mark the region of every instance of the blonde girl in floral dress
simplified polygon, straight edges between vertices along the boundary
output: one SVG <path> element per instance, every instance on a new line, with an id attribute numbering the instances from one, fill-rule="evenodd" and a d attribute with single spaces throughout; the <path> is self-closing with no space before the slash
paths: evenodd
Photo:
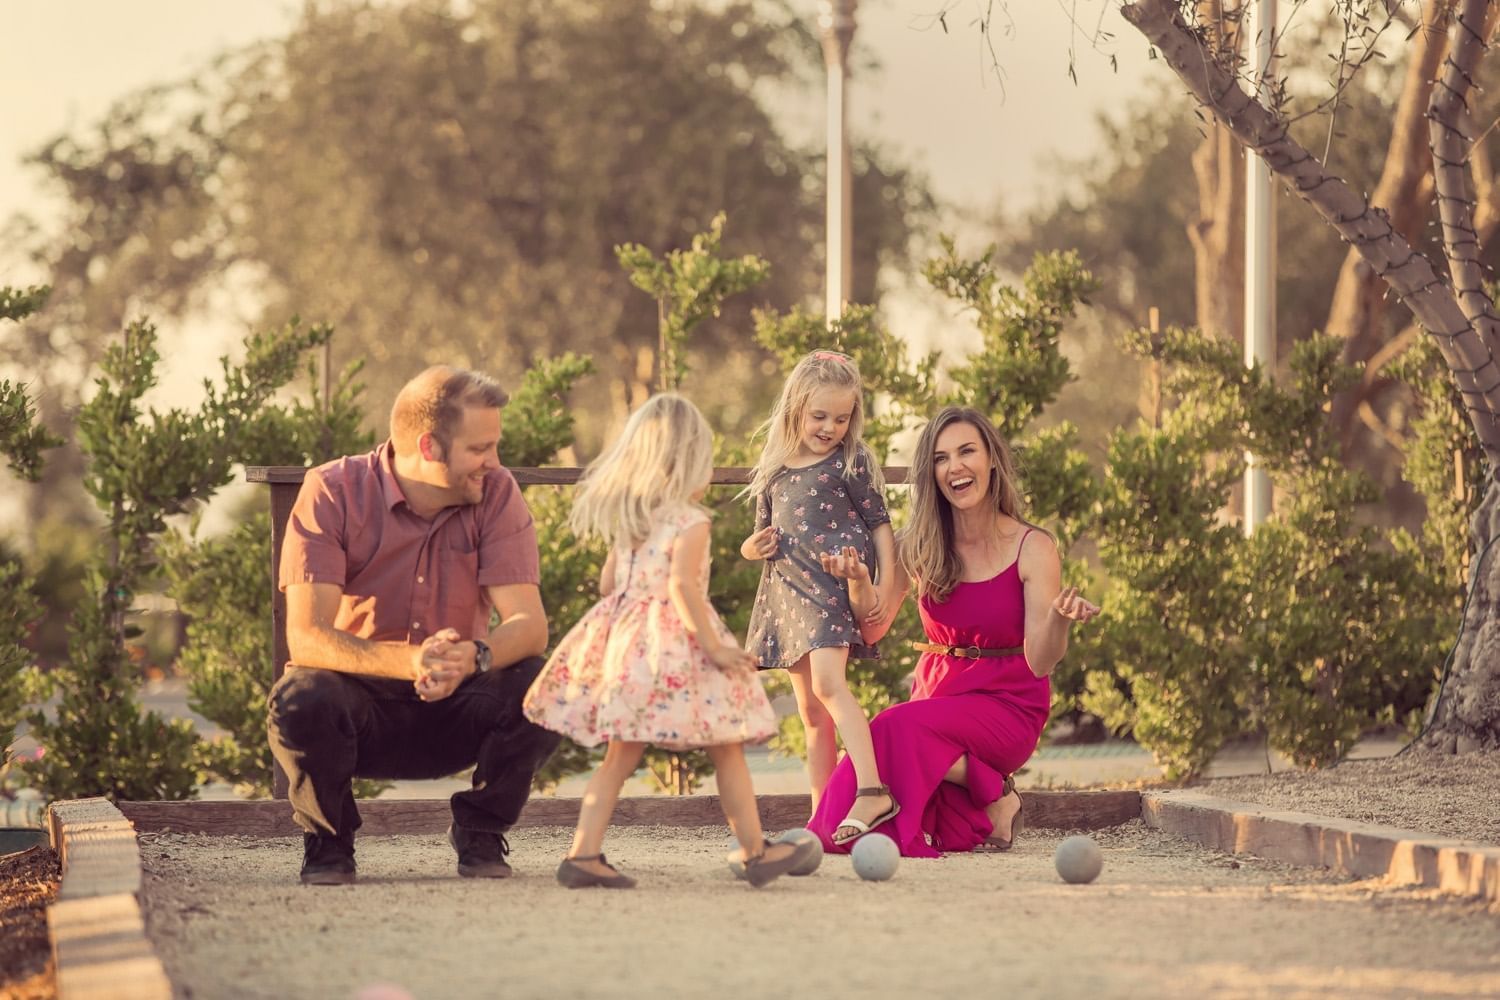
<path id="1" fill-rule="evenodd" d="M 755 660 L 740 647 L 708 602 L 710 516 L 699 503 L 712 477 L 713 434 L 697 407 L 681 396 L 661 393 L 632 414 L 620 439 L 588 468 L 579 486 L 570 521 L 579 536 L 597 536 L 612 546 L 601 573 L 601 598 L 560 642 L 525 699 L 524 712 L 533 722 L 588 746 L 608 741 L 606 755 L 586 788 L 571 849 L 557 871 L 558 882 L 568 887 L 632 888 L 636 882 L 606 862 L 601 846 L 623 784 L 634 773 L 648 744 L 676 750 L 704 747 L 715 765 L 721 801 L 751 885 L 761 886 L 798 865 L 816 846 L 809 844 L 770 844 L 763 835 L 743 744 L 767 739 L 775 729 L 774 714 L 757 676 Z"/>

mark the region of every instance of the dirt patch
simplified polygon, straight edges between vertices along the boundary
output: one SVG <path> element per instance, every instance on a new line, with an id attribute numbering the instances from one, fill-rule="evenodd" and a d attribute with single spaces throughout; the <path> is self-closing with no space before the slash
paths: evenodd
<path id="1" fill-rule="evenodd" d="M 60 880 L 60 870 L 55 853 L 49 847 L 37 847 L 0 858 L 0 997 L 4 1000 L 53 1000 L 57 995 L 46 922 L 46 908 L 56 896 Z"/>
<path id="2" fill-rule="evenodd" d="M 1500 846 L 1500 753 L 1440 754 L 1416 749 L 1388 758 L 1348 761 L 1325 770 L 1215 779 L 1195 785 L 1197 790 L 1222 798 L 1322 816 L 1341 818 Z"/>
<path id="3" fill-rule="evenodd" d="M 296 884 L 300 842 L 151 834 L 142 838 L 148 932 L 181 996 L 353 998 L 375 984 L 395 984 L 414 997 L 596 998 L 808 995 L 822 998 L 981 995 L 1088 997 L 1192 995 L 1362 997 L 1500 995 L 1500 914 L 1475 903 L 1332 873 L 1224 855 L 1146 828 L 1138 822 L 1093 834 L 1105 853 L 1104 873 L 1090 886 L 1062 884 L 1051 865 L 1060 831 L 1024 831 L 1011 854 L 904 861 L 890 883 L 862 883 L 847 858 L 827 858 L 817 874 L 755 890 L 733 879 L 723 863 L 727 830 L 635 827 L 613 830 L 605 847 L 613 861 L 642 881 L 634 892 L 564 891 L 552 877 L 571 830 L 530 828 L 513 836 L 516 878 L 501 882 L 459 880 L 441 836 L 360 838 L 359 885 L 308 889 Z"/>

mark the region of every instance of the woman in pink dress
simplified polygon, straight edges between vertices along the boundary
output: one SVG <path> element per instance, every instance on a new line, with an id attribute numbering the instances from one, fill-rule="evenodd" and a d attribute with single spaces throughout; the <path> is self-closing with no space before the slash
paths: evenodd
<path id="1" fill-rule="evenodd" d="M 1009 451 L 990 421 L 976 410 L 948 406 L 929 422 L 917 444 L 911 472 L 912 505 L 909 523 L 900 538 L 897 593 L 914 581 L 926 638 L 914 677 L 911 700 L 882 711 L 870 724 L 880 773 L 902 808 L 894 818 L 874 828 L 894 839 L 905 857 L 936 857 L 945 852 L 1010 849 L 1023 808 L 1010 776 L 1033 754 L 1050 711 L 1050 674 L 1066 650 L 1071 625 L 1092 620 L 1100 609 L 1061 584 L 1060 560 L 1052 537 L 1021 519 L 1021 500 Z M 809 824 L 829 851 L 848 851 L 852 844 L 835 845 L 831 835 L 847 815 L 854 798 L 872 791 L 858 788 L 847 760 L 841 761 Z M 849 579 L 854 604 L 873 605 L 869 569 L 848 550 L 827 560 L 829 571 Z M 885 634 L 900 601 L 888 601 L 879 620 L 867 623 L 866 641 Z"/>

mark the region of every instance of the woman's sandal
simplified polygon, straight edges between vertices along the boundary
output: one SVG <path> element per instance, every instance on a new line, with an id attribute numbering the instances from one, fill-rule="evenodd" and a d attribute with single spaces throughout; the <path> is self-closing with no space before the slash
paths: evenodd
<path id="1" fill-rule="evenodd" d="M 1018 795 L 1018 809 L 1012 821 L 1010 838 L 1002 838 L 991 835 L 973 850 L 980 852 L 1004 852 L 1012 849 L 1014 842 L 1022 827 L 1024 807 L 1024 801 L 1015 787 L 1013 777 L 1007 776 L 1004 781 L 1001 799 L 1014 792 Z"/>
<path id="2" fill-rule="evenodd" d="M 774 842 L 766 837 L 761 853 L 743 860 L 744 877 L 751 885 L 758 888 L 789 872 L 809 857 L 818 846 L 817 842 L 811 838 L 793 843 L 789 842 Z M 765 851 L 782 844 L 795 848 L 782 858 L 772 860 L 767 858 Z"/>
<path id="3" fill-rule="evenodd" d="M 606 861 L 604 853 L 591 856 L 567 857 L 561 863 L 556 873 L 557 881 L 566 888 L 573 889 L 596 887 L 619 889 L 627 889 L 636 887 L 636 880 L 621 873 Z M 596 861 L 612 874 L 607 875 L 599 874 L 584 867 L 577 862 Z"/>
<path id="4" fill-rule="evenodd" d="M 848 815 L 835 830 L 831 837 L 833 843 L 840 846 L 850 843 L 893 818 L 900 812 L 901 807 L 892 794 L 888 785 L 882 785 L 856 789 L 855 797 L 875 797 L 883 795 L 890 797 L 892 804 L 888 810 L 867 823 Z M 841 837 L 839 831 L 850 827 L 856 832 Z"/>

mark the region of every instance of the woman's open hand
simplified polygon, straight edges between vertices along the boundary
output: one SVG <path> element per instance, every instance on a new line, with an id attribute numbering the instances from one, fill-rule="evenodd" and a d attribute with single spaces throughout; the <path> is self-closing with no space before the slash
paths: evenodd
<path id="1" fill-rule="evenodd" d="M 1062 590 L 1052 604 L 1051 610 L 1063 618 L 1073 622 L 1086 623 L 1100 614 L 1101 608 L 1085 599 L 1080 595 L 1077 587 L 1067 587 Z"/>

